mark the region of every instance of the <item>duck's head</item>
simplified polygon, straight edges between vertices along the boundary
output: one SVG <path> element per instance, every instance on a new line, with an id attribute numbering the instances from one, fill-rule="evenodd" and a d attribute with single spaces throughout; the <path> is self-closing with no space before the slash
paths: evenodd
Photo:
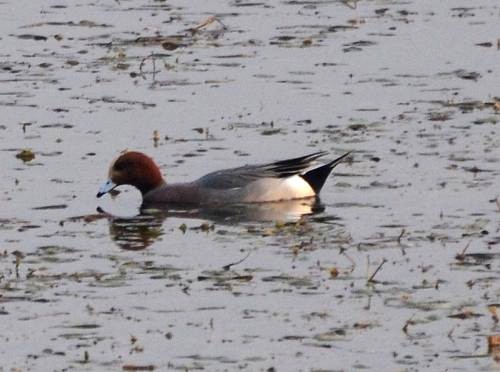
<path id="1" fill-rule="evenodd" d="M 100 187 L 96 196 L 99 198 L 117 187 L 121 185 L 131 185 L 135 187 L 144 195 L 148 192 L 161 185 L 164 181 L 159 169 L 152 159 L 143 153 L 134 151 L 126 151 L 113 161 L 109 169 L 108 180 Z"/>

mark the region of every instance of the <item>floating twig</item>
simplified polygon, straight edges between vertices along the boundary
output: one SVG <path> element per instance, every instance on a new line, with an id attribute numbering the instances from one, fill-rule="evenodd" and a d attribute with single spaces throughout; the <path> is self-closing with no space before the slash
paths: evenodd
<path id="1" fill-rule="evenodd" d="M 448 332 L 447 336 L 450 340 L 454 341 L 453 337 L 453 333 L 457 326 L 456 325 Z"/>
<path id="2" fill-rule="evenodd" d="M 407 335 L 408 335 L 408 329 L 409 325 L 413 325 L 416 323 L 413 320 L 413 319 L 415 315 L 412 315 L 405 323 L 405 324 L 402 329 L 403 332 Z"/>
<path id="3" fill-rule="evenodd" d="M 190 29 L 192 32 L 196 31 L 216 21 L 217 20 L 215 16 L 211 16 L 209 17 L 197 24 L 197 25 Z"/>
<path id="4" fill-rule="evenodd" d="M 195 33 L 201 29 L 215 22 L 219 23 L 225 31 L 227 28 L 218 18 L 214 16 L 211 16 L 207 18 L 199 23 L 195 26 L 187 30 L 194 34 Z"/>
<path id="5" fill-rule="evenodd" d="M 84 352 L 83 364 L 84 363 L 88 363 L 89 361 L 89 353 L 86 349 Z"/>
<path id="6" fill-rule="evenodd" d="M 373 296 L 369 295 L 367 297 L 367 304 L 362 308 L 365 310 L 369 311 L 371 308 L 371 297 Z"/>
<path id="7" fill-rule="evenodd" d="M 351 264 L 351 273 L 353 272 L 356 266 L 356 264 L 354 260 L 346 253 L 346 249 L 345 248 L 341 248 L 340 250 L 340 254 L 344 255 L 348 260 Z"/>
<path id="8" fill-rule="evenodd" d="M 397 239 L 398 245 L 400 246 L 401 250 L 403 256 L 407 254 L 406 253 L 404 246 L 401 244 L 401 240 L 406 231 L 404 228 L 403 228 L 400 234 Z"/>
<path id="9" fill-rule="evenodd" d="M 11 253 L 15 256 L 15 268 L 16 278 L 20 279 L 19 278 L 19 268 L 21 261 L 25 256 L 23 253 L 17 250 Z"/>
<path id="10" fill-rule="evenodd" d="M 233 263 L 228 264 L 224 266 L 223 265 L 223 270 L 228 271 L 230 270 L 231 266 L 233 266 L 241 263 L 247 259 L 250 256 L 251 252 L 250 250 L 245 257 L 238 261 Z"/>
<path id="11" fill-rule="evenodd" d="M 371 256 L 367 255 L 367 262 L 366 273 L 367 277 L 369 275 L 370 265 L 370 257 Z"/>
<path id="12" fill-rule="evenodd" d="M 403 228 L 400 234 L 397 239 L 398 244 L 401 245 L 401 240 L 406 231 L 405 230 L 404 228 Z"/>
<path id="13" fill-rule="evenodd" d="M 150 54 L 142 59 L 139 68 L 140 74 L 143 79 L 146 80 L 145 73 L 144 75 L 143 67 L 146 61 L 151 58 L 153 67 L 152 75 L 153 77 L 153 82 L 155 82 L 156 72 L 155 54 L 153 53 Z"/>
<path id="14" fill-rule="evenodd" d="M 456 260 L 460 261 L 464 261 L 465 259 L 465 255 L 466 251 L 469 247 L 471 243 L 471 241 L 469 241 L 465 247 L 462 251 L 462 252 L 456 255 L 455 258 Z"/>
<path id="15" fill-rule="evenodd" d="M 387 261 L 388 260 L 384 258 L 372 275 L 370 277 L 368 280 L 368 282 L 374 282 L 374 278 L 378 272 L 379 272 L 382 267 Z"/>

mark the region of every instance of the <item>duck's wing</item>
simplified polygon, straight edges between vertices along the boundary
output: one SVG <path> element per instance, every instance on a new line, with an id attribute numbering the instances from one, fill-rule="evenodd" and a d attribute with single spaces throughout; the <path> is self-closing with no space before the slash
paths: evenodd
<path id="1" fill-rule="evenodd" d="M 200 178 L 196 182 L 201 188 L 224 190 L 229 189 L 242 188 L 257 180 L 265 178 L 285 178 L 304 173 L 308 169 L 313 165 L 315 160 L 327 154 L 328 153 L 322 151 L 299 157 L 265 164 L 255 165 L 248 165 L 241 167 L 223 170 L 210 173 Z"/>

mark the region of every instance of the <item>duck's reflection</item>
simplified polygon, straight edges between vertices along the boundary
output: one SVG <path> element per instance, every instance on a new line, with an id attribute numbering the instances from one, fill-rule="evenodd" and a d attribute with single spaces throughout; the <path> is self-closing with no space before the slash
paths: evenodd
<path id="1" fill-rule="evenodd" d="M 160 237 L 164 234 L 164 231 L 162 225 L 166 215 L 160 214 L 142 214 L 137 216 L 128 218 L 112 217 L 109 218 L 110 223 L 109 227 L 110 235 L 113 240 L 121 249 L 128 250 L 141 250 L 146 248 L 156 241 Z"/>
<path id="2" fill-rule="evenodd" d="M 122 250 L 143 250 L 159 239 L 165 232 L 163 225 L 166 218 L 182 218 L 208 220 L 214 224 L 232 225 L 247 222 L 291 222 L 299 220 L 304 216 L 317 214 L 325 209 L 317 198 L 304 199 L 270 203 L 254 204 L 246 204 L 211 207 L 174 206 L 158 205 L 143 205 L 140 210 L 140 215 L 126 218 L 118 217 L 108 214 L 110 226 L 110 235 L 113 240 Z"/>

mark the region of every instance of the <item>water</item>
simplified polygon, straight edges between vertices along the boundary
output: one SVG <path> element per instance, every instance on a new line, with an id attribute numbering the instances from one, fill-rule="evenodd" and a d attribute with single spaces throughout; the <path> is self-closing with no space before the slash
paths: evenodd
<path id="1" fill-rule="evenodd" d="M 4 172 L 0 209 L 1 250 L 0 265 L 1 360 L 3 368 L 107 370 L 123 369 L 294 370 L 497 370 L 499 353 L 488 353 L 487 336 L 500 333 L 494 314 L 499 305 L 499 166 L 498 19 L 500 8 L 495 2 L 415 1 L 359 1 L 354 9 L 339 1 L 303 2 L 131 1 L 83 2 L 3 1 L 0 5 L 0 147 Z M 143 151 L 156 159 L 169 182 L 191 180 L 213 170 L 245 164 L 279 160 L 325 149 L 334 157 L 353 150 L 352 161 L 338 166 L 321 193 L 321 204 L 313 208 L 304 204 L 217 211 L 140 211 L 140 193 L 126 186 L 116 198 L 95 199 L 95 194 L 113 158 L 125 148 Z M 36 158 L 26 163 L 15 157 L 23 148 L 32 150 Z M 194 32 L 188 31 L 213 16 L 215 20 Z"/>

